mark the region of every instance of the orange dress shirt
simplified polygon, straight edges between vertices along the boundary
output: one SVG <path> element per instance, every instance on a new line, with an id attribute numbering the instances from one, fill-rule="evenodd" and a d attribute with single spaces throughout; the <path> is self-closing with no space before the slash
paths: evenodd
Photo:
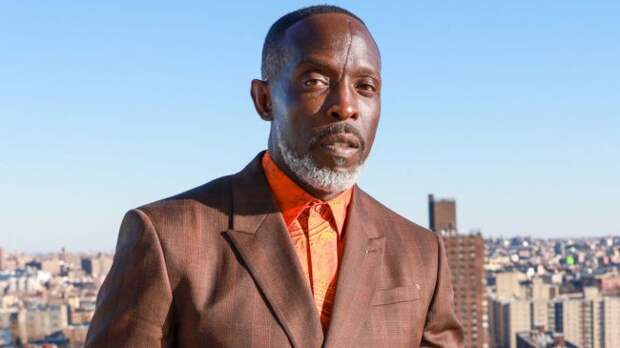
<path id="1" fill-rule="evenodd" d="M 330 320 L 336 289 L 339 265 L 342 257 L 343 245 L 344 240 L 342 234 L 347 215 L 347 209 L 351 199 L 353 188 L 348 189 L 329 201 L 322 201 L 309 194 L 285 174 L 273 161 L 270 155 L 267 151 L 262 159 L 262 165 L 269 185 L 282 214 L 286 226 L 314 297 L 324 331 L 326 331 Z"/>

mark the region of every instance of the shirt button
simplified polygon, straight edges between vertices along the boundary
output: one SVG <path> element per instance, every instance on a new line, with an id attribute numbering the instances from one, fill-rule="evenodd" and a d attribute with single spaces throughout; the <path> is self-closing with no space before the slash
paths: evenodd
<path id="1" fill-rule="evenodd" d="M 324 213 L 326 212 L 328 208 L 327 205 L 323 204 L 316 207 L 316 212 L 320 213 Z"/>

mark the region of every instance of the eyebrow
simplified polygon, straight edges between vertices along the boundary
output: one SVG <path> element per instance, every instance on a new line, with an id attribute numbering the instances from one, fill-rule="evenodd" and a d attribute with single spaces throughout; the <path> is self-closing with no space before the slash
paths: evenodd
<path id="1" fill-rule="evenodd" d="M 299 67 L 304 66 L 310 66 L 320 70 L 334 72 L 338 72 L 338 69 L 336 69 L 332 66 L 322 61 L 316 59 L 310 58 L 305 58 L 300 61 L 298 65 Z M 355 70 L 356 74 L 370 77 L 380 81 L 381 78 L 379 73 L 373 69 L 368 67 L 361 67 Z"/>
<path id="2" fill-rule="evenodd" d="M 305 58 L 307 59 L 303 59 L 299 62 L 299 66 L 307 65 L 310 66 L 314 67 L 320 70 L 333 71 L 337 70 L 332 66 L 319 60 L 314 59 L 310 58 Z"/>
<path id="3" fill-rule="evenodd" d="M 356 72 L 361 75 L 366 76 L 379 80 L 381 79 L 381 77 L 380 73 L 370 68 L 366 67 L 360 67 Z"/>

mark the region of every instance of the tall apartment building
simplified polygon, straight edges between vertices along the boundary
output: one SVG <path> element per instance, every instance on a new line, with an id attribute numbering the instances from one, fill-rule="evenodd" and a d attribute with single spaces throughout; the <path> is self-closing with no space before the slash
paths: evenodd
<path id="1" fill-rule="evenodd" d="M 485 294 L 484 259 L 485 252 L 484 239 L 480 234 L 473 235 L 445 234 L 443 238 L 448 258 L 448 263 L 451 271 L 454 294 L 454 302 L 456 313 L 464 328 L 466 347 L 488 347 L 488 337 L 487 333 L 488 325 L 487 302 Z"/>
<path id="2" fill-rule="evenodd" d="M 429 228 L 435 232 L 452 232 L 457 231 L 456 214 L 456 202 L 451 199 L 445 199 L 435 200 L 433 193 L 428 195 L 429 213 Z"/>
<path id="3" fill-rule="evenodd" d="M 47 335 L 65 328 L 69 325 L 68 320 L 68 306 L 64 305 L 37 305 L 27 308 L 22 308 L 4 313 L 9 315 L 4 322 L 4 327 L 10 328 L 14 340 L 23 343 L 31 342 L 43 338 Z"/>
<path id="4" fill-rule="evenodd" d="M 604 318 L 604 324 L 605 340 L 605 347 L 620 347 L 620 297 L 605 297 L 603 302 Z"/>
<path id="5" fill-rule="evenodd" d="M 612 296 L 586 296 L 587 297 L 580 299 L 573 299 L 562 301 L 556 301 L 554 304 L 554 310 L 555 318 L 554 322 L 556 331 L 563 332 L 567 340 L 571 340 L 580 347 L 589 348 L 611 348 L 620 347 L 620 297 Z"/>
<path id="6" fill-rule="evenodd" d="M 490 328 L 490 332 L 493 337 L 492 343 L 494 347 L 509 348 L 517 348 L 517 334 L 520 332 L 527 332 L 532 330 L 531 320 L 532 312 L 531 301 L 523 299 L 498 299 L 491 302 L 490 321 L 494 325 Z"/>
<path id="7" fill-rule="evenodd" d="M 454 200 L 443 200 L 435 201 L 433 195 L 429 195 L 429 213 L 431 229 L 442 236 L 446 249 L 453 285 L 455 311 L 464 329 L 465 347 L 479 348 L 488 347 L 488 319 L 485 283 L 485 273 L 484 268 L 485 246 L 483 237 L 479 234 L 464 235 L 457 233 L 456 218 L 456 205 Z"/>
<path id="8" fill-rule="evenodd" d="M 40 339 L 54 332 L 62 329 L 68 326 L 68 308 L 64 305 L 50 305 L 40 308 L 36 308 L 28 309 L 26 313 L 26 330 L 29 341 L 33 340 Z"/>
<path id="9" fill-rule="evenodd" d="M 490 329 L 491 341 L 494 346 L 500 348 L 518 348 L 516 337 L 519 332 L 527 332 L 533 330 L 540 330 L 554 332 L 562 335 L 566 341 L 582 348 L 613 348 L 620 347 L 620 297 L 602 296 L 597 287 L 585 287 L 581 293 L 560 294 L 557 285 L 545 283 L 542 278 L 534 278 L 529 281 L 521 283 L 520 278 L 516 272 L 496 273 L 496 291 L 491 301 L 490 321 L 492 325 Z"/>

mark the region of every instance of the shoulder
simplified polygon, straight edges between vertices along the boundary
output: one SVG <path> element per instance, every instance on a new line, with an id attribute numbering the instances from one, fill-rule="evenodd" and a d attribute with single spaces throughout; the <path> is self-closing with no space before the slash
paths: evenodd
<path id="1" fill-rule="evenodd" d="M 145 217 L 153 223 L 157 230 L 165 230 L 166 227 L 173 227 L 177 230 L 181 227 L 188 227 L 188 225 L 194 225 L 202 220 L 208 220 L 212 224 L 221 221 L 224 223 L 228 220 L 227 216 L 231 202 L 231 175 L 218 178 L 199 186 L 183 192 L 135 208 L 134 211 L 138 211 L 145 215 Z"/>
<path id="2" fill-rule="evenodd" d="M 417 249 L 424 250 L 424 255 L 436 255 L 440 246 L 441 241 L 439 236 L 430 230 L 412 221 L 392 210 L 364 191 L 358 188 L 357 193 L 360 194 L 360 199 L 366 206 L 365 208 L 370 216 L 378 221 L 383 227 L 384 233 L 387 239 L 406 245 L 413 245 Z"/>
<path id="3" fill-rule="evenodd" d="M 150 203 L 138 207 L 129 211 L 125 216 L 121 225 L 122 239 L 127 239 L 136 243 L 148 243 L 152 245 L 157 245 L 165 260 L 172 284 L 178 281 L 180 275 L 193 265 L 202 265 L 206 255 L 215 255 L 223 248 L 224 242 L 221 237 L 221 232 L 229 229 L 229 216 L 231 197 L 230 176 L 224 176 L 184 192 Z"/>
<path id="4" fill-rule="evenodd" d="M 198 210 L 203 211 L 217 210 L 218 211 L 224 210 L 230 200 L 230 181 L 231 175 L 217 178 L 204 184 L 183 192 L 149 203 L 137 207 L 136 210 L 142 211 L 151 219 L 171 218 L 175 216 L 189 214 Z"/>

